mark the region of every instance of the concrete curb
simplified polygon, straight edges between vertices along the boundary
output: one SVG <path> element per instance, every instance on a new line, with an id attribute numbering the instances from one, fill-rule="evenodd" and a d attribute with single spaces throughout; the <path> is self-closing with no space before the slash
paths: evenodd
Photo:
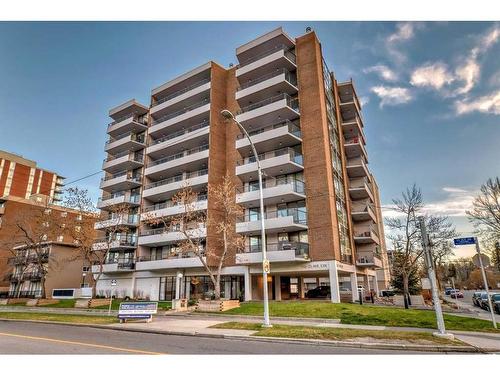
<path id="1" fill-rule="evenodd" d="M 54 324 L 102 329 L 131 332 L 153 334 L 212 338 L 227 339 L 245 341 L 252 341 L 286 343 L 290 343 L 308 345 L 316 345 L 336 347 L 346 347 L 368 349 L 407 350 L 427 352 L 444 352 L 475 353 L 497 352 L 497 350 L 480 348 L 473 346 L 447 346 L 443 345 L 439 346 L 414 345 L 410 344 L 406 345 L 400 344 L 378 343 L 359 343 L 355 342 L 307 339 L 283 338 L 275 337 L 245 336 L 192 332 L 161 331 L 127 327 L 120 327 L 104 325 L 78 323 L 43 321 L 0 318 L 0 321 L 37 323 L 44 324 Z"/>
<path id="2" fill-rule="evenodd" d="M 318 318 L 311 318 L 289 317 L 276 317 L 274 316 L 270 318 L 274 321 L 278 322 L 282 321 L 285 322 L 289 321 L 302 322 L 321 323 L 325 323 L 340 324 L 340 319 Z M 218 314 L 199 312 L 192 313 L 188 313 L 187 315 L 192 316 L 202 316 L 222 318 L 225 317 L 231 317 L 243 320 L 254 320 L 263 318 L 259 316 L 247 315 L 225 314 L 224 313 Z"/>

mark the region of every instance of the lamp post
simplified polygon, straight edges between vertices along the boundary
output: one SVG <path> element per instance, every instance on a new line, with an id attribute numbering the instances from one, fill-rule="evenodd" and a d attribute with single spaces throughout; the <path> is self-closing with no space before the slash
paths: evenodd
<path id="1" fill-rule="evenodd" d="M 270 327 L 268 293 L 268 279 L 267 281 L 269 265 L 267 257 L 264 211 L 263 191 L 262 176 L 262 171 L 258 155 L 254 145 L 247 131 L 229 110 L 225 109 L 221 111 L 221 115 L 225 118 L 234 122 L 243 133 L 249 142 L 257 164 L 259 184 L 260 208 L 261 234 L 261 238 L 263 261 L 262 265 L 263 269 L 263 286 L 264 320 L 263 327 Z"/>

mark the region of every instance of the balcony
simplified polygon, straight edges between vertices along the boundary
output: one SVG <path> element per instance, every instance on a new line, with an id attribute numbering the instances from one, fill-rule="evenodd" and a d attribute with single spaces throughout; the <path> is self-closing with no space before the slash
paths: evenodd
<path id="1" fill-rule="evenodd" d="M 363 177 L 359 178 L 350 179 L 349 184 L 349 192 L 351 199 L 356 200 L 370 198 L 373 203 L 374 201 L 373 195 L 368 178 Z"/>
<path id="2" fill-rule="evenodd" d="M 97 204 L 97 208 L 102 209 L 110 208 L 116 205 L 122 204 L 139 205 L 140 203 L 140 195 L 131 195 L 127 193 L 122 191 L 114 194 L 109 195 L 105 195 L 98 200 Z"/>
<path id="3" fill-rule="evenodd" d="M 185 236 L 181 231 L 170 230 L 166 228 L 157 228 L 159 229 L 144 230 L 140 235 L 138 243 L 139 245 L 148 246 L 162 246 L 186 240 Z M 202 238 L 206 237 L 206 228 L 200 224 L 200 227 L 194 229 L 188 230 L 188 234 L 193 238 Z"/>
<path id="4" fill-rule="evenodd" d="M 207 161 L 209 154 L 209 144 L 204 144 L 204 145 L 180 152 L 176 154 L 165 157 L 158 160 L 155 160 L 148 164 L 145 170 L 145 175 L 151 178 L 156 178 L 167 171 L 171 174 L 175 173 L 179 173 L 187 169 L 197 169 L 207 165 Z"/>
<path id="5" fill-rule="evenodd" d="M 194 147 L 195 142 L 199 144 L 201 138 L 206 138 L 208 143 L 208 135 L 210 130 L 209 125 L 209 121 L 203 121 L 203 122 L 175 132 L 170 132 L 157 139 L 154 139 L 146 149 L 146 153 L 151 157 L 155 158 L 162 154 L 164 154 L 167 149 L 171 152 L 178 152 L 184 149 Z"/>
<path id="6" fill-rule="evenodd" d="M 161 217 L 165 217 L 179 214 L 185 212 L 186 206 L 183 204 L 177 204 L 170 200 L 166 202 L 145 207 L 144 208 L 141 214 L 141 220 L 145 220 L 153 218 Z M 197 201 L 189 205 L 189 210 L 196 211 L 202 210 L 206 210 L 208 203 L 207 199 L 207 195 L 203 194 L 197 195 Z"/>
<path id="7" fill-rule="evenodd" d="M 305 185 L 302 181 L 293 179 L 284 180 L 270 179 L 266 179 L 263 188 L 264 205 L 272 205 L 284 202 L 290 202 L 305 199 Z M 236 199 L 237 203 L 246 206 L 259 206 L 259 192 L 258 185 L 248 185 L 243 188 L 237 188 L 237 194 Z"/>
<path id="8" fill-rule="evenodd" d="M 258 152 L 263 152 L 270 151 L 276 148 L 277 145 L 281 145 L 278 147 L 290 147 L 300 143 L 302 135 L 300 127 L 298 125 L 299 121 L 297 119 L 293 122 L 286 120 L 275 124 L 266 126 L 249 132 L 250 137 Z M 242 153 L 251 153 L 251 148 L 250 143 L 244 134 L 238 134 L 236 142 L 236 148 Z"/>
<path id="9" fill-rule="evenodd" d="M 149 256 L 145 256 L 137 258 L 136 269 L 138 271 L 155 271 L 159 270 L 191 268 L 199 267 L 203 267 L 203 264 L 197 255 L 193 254 L 189 255 L 180 253 L 179 254 L 165 257 L 166 258 L 156 259 L 152 258 Z"/>
<path id="10" fill-rule="evenodd" d="M 287 70 L 288 69 L 281 68 L 254 79 L 250 80 L 250 79 L 241 84 L 236 93 L 236 99 L 240 104 L 245 106 L 254 102 L 261 101 L 277 92 L 284 93 L 291 95 L 295 94 L 298 92 L 296 75 Z"/>
<path id="11" fill-rule="evenodd" d="M 139 135 L 136 133 L 128 132 L 109 139 L 106 142 L 105 147 L 105 151 L 109 153 L 116 154 L 121 153 L 125 151 L 136 151 L 145 148 L 145 139 L 144 134 Z"/>
<path id="12" fill-rule="evenodd" d="M 208 118 L 210 107 L 210 102 L 208 98 L 204 100 L 184 108 L 178 111 L 164 115 L 154 120 L 152 125 L 149 129 L 149 134 L 154 137 L 163 132 L 163 134 L 169 131 L 176 131 L 183 127 L 188 127 L 204 121 Z"/>
<path id="13" fill-rule="evenodd" d="M 361 137 L 353 137 L 355 138 L 345 139 L 344 142 L 344 148 L 346 156 L 348 159 L 362 156 L 366 159 L 367 159 L 367 155 L 363 140 Z"/>
<path id="14" fill-rule="evenodd" d="M 127 150 L 126 150 L 115 155 L 109 155 L 108 158 L 104 159 L 102 167 L 103 170 L 109 173 L 116 173 L 123 170 L 130 170 L 138 168 L 143 166 L 144 159 L 142 154 L 136 154 Z"/>
<path id="15" fill-rule="evenodd" d="M 114 259 L 107 261 L 101 266 L 103 266 L 102 273 L 128 273 L 132 272 L 135 268 L 136 264 L 132 259 L 125 259 L 127 258 L 122 259 L 118 258 L 119 259 Z M 100 265 L 92 265 L 92 273 L 96 273 L 100 272 Z"/>
<path id="16" fill-rule="evenodd" d="M 12 298 L 17 298 L 15 297 L 24 298 L 30 298 L 28 299 L 40 298 L 42 295 L 42 290 L 40 289 L 36 289 L 38 290 L 24 290 L 19 292 L 18 294 L 14 292 L 9 292 L 9 297 Z"/>
<path id="17" fill-rule="evenodd" d="M 92 249 L 94 251 L 103 251 L 108 250 L 108 244 L 109 246 L 109 250 L 133 249 L 137 246 L 137 236 L 130 234 L 117 234 L 113 240 L 109 241 L 105 238 L 97 239 L 94 243 Z"/>
<path id="18" fill-rule="evenodd" d="M 150 112 L 157 117 L 164 113 L 167 109 L 171 111 L 180 109 L 181 106 L 188 106 L 198 102 L 201 96 L 206 97 L 211 87 L 210 78 L 206 78 L 166 96 L 159 98 L 152 106 Z"/>
<path id="19" fill-rule="evenodd" d="M 108 125 L 107 130 L 108 134 L 112 137 L 122 134 L 126 132 L 130 132 L 139 133 L 144 131 L 147 129 L 147 125 L 144 120 L 140 120 L 138 115 L 134 113 L 130 113 L 112 122 Z"/>
<path id="20" fill-rule="evenodd" d="M 303 170 L 303 158 L 302 154 L 292 148 L 283 148 L 258 155 L 261 167 L 267 176 L 273 176 L 294 173 Z M 251 178 L 257 178 L 257 165 L 255 157 L 251 156 L 237 161 L 236 171 L 236 175 L 247 180 Z"/>
<path id="21" fill-rule="evenodd" d="M 379 244 L 379 239 L 376 227 L 373 225 L 365 226 L 359 225 L 354 225 L 354 237 L 355 243 L 360 244 L 370 244 L 375 243 Z"/>
<path id="22" fill-rule="evenodd" d="M 197 171 L 181 174 L 162 180 L 148 184 L 144 187 L 143 198 L 156 201 L 166 200 L 173 196 L 175 192 L 181 189 L 185 186 L 188 185 L 193 188 L 197 188 L 201 185 L 206 185 L 208 182 L 208 169 L 203 169 Z"/>
<path id="23" fill-rule="evenodd" d="M 133 176 L 131 172 L 124 171 L 120 173 L 104 177 L 101 181 L 100 188 L 105 191 L 119 191 L 128 190 L 132 189 L 141 185 L 142 176 Z"/>
<path id="24" fill-rule="evenodd" d="M 43 276 L 42 272 L 38 271 L 30 271 L 32 272 L 27 272 L 22 275 L 22 280 L 37 281 L 41 280 Z"/>
<path id="25" fill-rule="evenodd" d="M 265 213 L 265 225 L 266 233 L 270 233 L 298 231 L 307 229 L 307 211 L 303 208 L 291 208 L 277 211 L 269 211 Z M 239 219 L 236 225 L 236 229 L 237 233 L 246 233 L 250 235 L 255 234 L 259 234 L 261 230 L 260 214 L 256 213 L 247 213 L 243 218 Z"/>
<path id="26" fill-rule="evenodd" d="M 371 205 L 367 204 L 358 204 L 354 203 L 352 206 L 351 211 L 352 220 L 356 222 L 366 221 L 370 220 L 374 222 L 377 222 L 376 216 Z"/>
<path id="27" fill-rule="evenodd" d="M 278 243 L 268 243 L 266 247 L 266 252 L 268 260 L 273 263 L 276 262 L 300 262 L 309 261 L 309 244 L 300 242 L 280 242 Z M 256 245 L 252 246 L 247 246 L 244 252 L 236 254 L 236 264 L 261 264 L 263 258 L 261 245 Z"/>
<path id="28" fill-rule="evenodd" d="M 342 120 L 342 124 L 343 134 L 345 138 L 361 137 L 364 143 L 367 143 L 365 142 L 366 140 L 365 135 L 363 129 L 363 124 L 359 116 L 355 116 L 352 118 L 344 120 Z"/>
<path id="29" fill-rule="evenodd" d="M 369 175 L 365 160 L 363 157 L 356 157 L 358 158 L 348 159 L 347 162 L 347 171 L 348 175 L 350 178 L 355 177 L 366 177 Z"/>
<path id="30" fill-rule="evenodd" d="M 138 213 L 133 215 L 124 215 L 117 217 L 107 219 L 96 222 L 93 229 L 99 230 L 107 228 L 115 227 L 135 227 L 139 225 L 139 217 Z"/>
<path id="31" fill-rule="evenodd" d="M 289 70 L 293 70 L 296 69 L 296 57 L 288 45 L 279 45 L 246 60 L 240 63 L 236 71 L 236 77 L 239 79 L 253 79 L 260 76 L 267 71 L 272 71 L 283 67 Z"/>
<path id="32" fill-rule="evenodd" d="M 378 255 L 374 254 L 367 256 L 359 256 L 357 260 L 356 261 L 356 265 L 360 267 L 368 267 L 383 268 L 383 264 L 382 261 Z"/>
<path id="33" fill-rule="evenodd" d="M 236 119 L 243 125 L 248 128 L 255 127 L 263 123 L 274 123 L 278 118 L 283 119 L 293 120 L 300 116 L 298 99 L 290 97 L 288 94 L 284 93 L 261 101 L 242 108 L 237 114 Z"/>

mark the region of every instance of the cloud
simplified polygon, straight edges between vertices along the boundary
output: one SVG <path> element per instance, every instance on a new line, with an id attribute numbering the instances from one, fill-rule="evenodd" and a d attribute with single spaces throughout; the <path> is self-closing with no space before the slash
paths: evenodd
<path id="1" fill-rule="evenodd" d="M 476 192 L 474 191 L 453 187 L 443 187 L 442 190 L 446 194 L 444 199 L 435 201 L 425 204 L 424 208 L 422 211 L 424 214 L 454 217 L 466 217 L 466 211 L 471 209 L 473 201 L 474 201 Z M 394 209 L 394 205 L 387 205 L 382 208 L 383 217 L 387 218 L 392 217 L 400 217 L 403 215 Z"/>
<path id="2" fill-rule="evenodd" d="M 395 105 L 404 104 L 412 100 L 413 96 L 407 88 L 399 87 L 394 87 L 384 86 L 379 86 L 371 87 L 371 91 L 375 93 L 381 100 L 380 105 L 381 108 L 386 105 Z"/>
<path id="3" fill-rule="evenodd" d="M 439 90 L 444 86 L 453 82 L 454 78 L 452 74 L 448 70 L 447 65 L 441 62 L 437 62 L 435 63 L 428 63 L 415 69 L 412 74 L 410 82 L 413 86 L 422 87 L 430 87 L 434 89 Z"/>
<path id="4" fill-rule="evenodd" d="M 384 65 L 377 65 L 370 67 L 363 70 L 364 73 L 375 73 L 384 80 L 394 82 L 392 81 L 397 81 L 398 77 L 398 75 L 392 70 L 388 67 Z"/>
<path id="5" fill-rule="evenodd" d="M 483 96 L 470 100 L 469 99 L 459 100 L 455 102 L 455 110 L 457 115 L 462 115 L 474 112 L 486 113 L 489 114 L 500 115 L 500 90 L 487 95 Z"/>
<path id="6" fill-rule="evenodd" d="M 400 44 L 408 41 L 412 39 L 415 35 L 416 30 L 423 28 L 423 24 L 416 22 L 401 22 L 396 24 L 396 31 L 388 36 L 385 41 L 386 47 L 388 52 L 398 63 L 402 63 L 407 60 L 406 55 L 400 51 Z"/>
<path id="7" fill-rule="evenodd" d="M 360 97 L 359 98 L 359 99 L 361 106 L 365 106 L 366 105 L 370 102 L 370 98 L 367 96 L 362 96 Z"/>

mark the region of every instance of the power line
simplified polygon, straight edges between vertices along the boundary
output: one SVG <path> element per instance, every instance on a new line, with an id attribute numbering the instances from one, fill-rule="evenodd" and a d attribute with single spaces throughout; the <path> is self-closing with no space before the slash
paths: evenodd
<path id="1" fill-rule="evenodd" d="M 64 186 L 66 186 L 82 180 L 91 177 L 100 173 L 102 173 L 102 170 L 99 171 L 94 173 L 93 173 L 77 179 L 67 183 L 64 183 Z"/>

